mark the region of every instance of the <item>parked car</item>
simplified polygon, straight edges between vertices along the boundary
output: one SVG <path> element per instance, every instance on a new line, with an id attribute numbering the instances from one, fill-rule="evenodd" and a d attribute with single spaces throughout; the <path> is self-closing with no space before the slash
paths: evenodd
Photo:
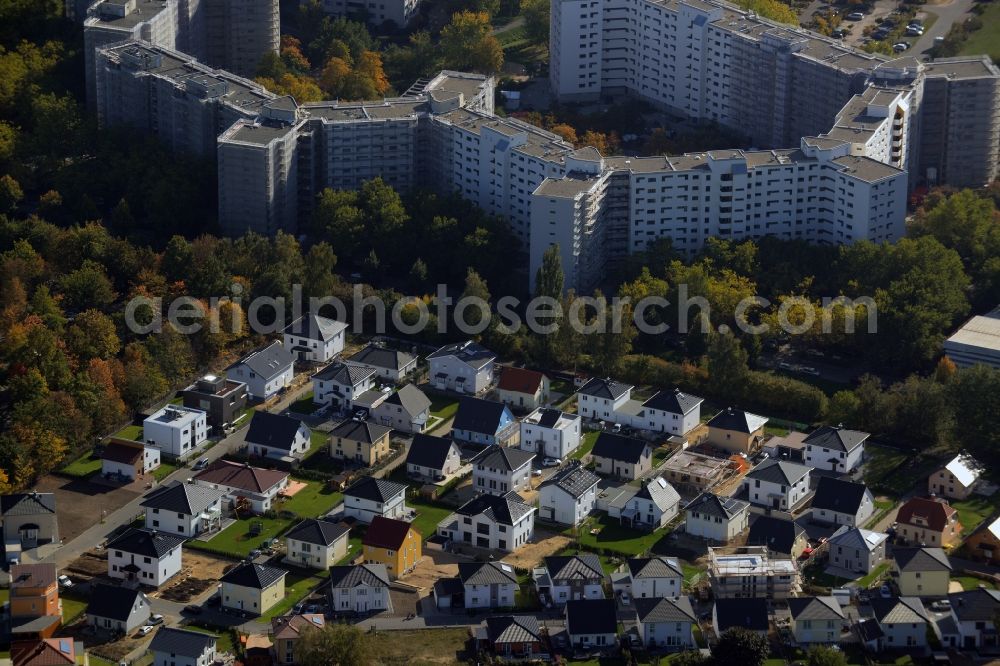
<path id="1" fill-rule="evenodd" d="M 138 631 L 138 636 L 146 636 L 154 630 L 154 627 L 150 625 L 146 625 L 141 627 Z"/>
<path id="2" fill-rule="evenodd" d="M 860 21 L 865 17 L 864 13 L 859 11 L 848 13 L 845 18 L 852 21 Z"/>
<path id="3" fill-rule="evenodd" d="M 149 620 L 149 625 L 155 626 L 164 623 L 164 616 L 161 614 L 153 614 Z"/>
<path id="4" fill-rule="evenodd" d="M 562 463 L 561 459 L 557 458 L 545 457 L 542 462 L 543 466 L 548 467 L 552 467 L 561 465 Z"/>
<path id="5" fill-rule="evenodd" d="M 182 612 L 193 615 L 200 615 L 203 611 L 202 606 L 195 604 L 190 604 L 185 606 Z"/>
<path id="6" fill-rule="evenodd" d="M 886 29 L 880 28 L 872 33 L 871 37 L 875 40 L 881 40 L 890 35 L 890 31 Z"/>
<path id="7" fill-rule="evenodd" d="M 538 469 L 534 469 L 533 471 L 532 469 L 532 476 L 536 476 L 537 477 L 542 475 L 542 470 Z"/>
<path id="8" fill-rule="evenodd" d="M 924 31 L 922 27 L 916 26 L 908 26 L 905 31 L 906 36 L 914 37 L 918 37 L 924 35 Z"/>
<path id="9" fill-rule="evenodd" d="M 932 610 L 941 612 L 951 610 L 951 605 L 950 600 L 944 599 L 933 602 L 930 606 Z"/>
<path id="10" fill-rule="evenodd" d="M 838 29 L 831 32 L 831 37 L 835 39 L 843 39 L 846 35 L 846 31 Z"/>
<path id="11" fill-rule="evenodd" d="M 630 605 L 631 600 L 630 596 L 628 592 L 622 591 L 620 594 L 621 603 L 626 606 Z"/>
<path id="12" fill-rule="evenodd" d="M 893 50 L 896 52 L 902 52 L 908 49 L 910 45 L 906 42 L 900 42 L 893 45 Z"/>
<path id="13" fill-rule="evenodd" d="M 884 583 L 879 589 L 879 596 L 884 599 L 891 598 L 892 594 L 891 590 L 889 586 Z"/>
<path id="14" fill-rule="evenodd" d="M 195 463 L 193 467 L 194 470 L 204 470 L 208 465 L 210 461 L 206 458 L 202 458 Z"/>
<path id="15" fill-rule="evenodd" d="M 66 588 L 70 588 L 74 586 L 73 582 L 67 575 L 63 574 L 58 576 L 58 583 L 60 587 Z"/>

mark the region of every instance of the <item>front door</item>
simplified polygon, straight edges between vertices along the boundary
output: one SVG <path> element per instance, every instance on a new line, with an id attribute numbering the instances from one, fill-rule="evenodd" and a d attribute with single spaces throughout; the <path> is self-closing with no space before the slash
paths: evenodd
<path id="1" fill-rule="evenodd" d="M 772 499 L 772 508 L 775 509 L 780 509 L 780 498 L 776 497 L 775 497 L 773 498 Z"/>

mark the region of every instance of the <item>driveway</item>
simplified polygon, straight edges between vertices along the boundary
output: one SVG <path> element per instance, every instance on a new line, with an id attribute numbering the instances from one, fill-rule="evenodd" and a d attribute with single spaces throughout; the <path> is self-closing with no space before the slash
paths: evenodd
<path id="1" fill-rule="evenodd" d="M 924 18 L 920 15 L 927 13 L 937 14 L 938 19 L 924 34 L 913 43 L 909 52 L 916 55 L 925 55 L 933 47 L 935 37 L 947 35 L 951 27 L 958 21 L 964 21 L 969 14 L 974 4 L 974 0 L 951 0 L 939 4 L 931 3 L 924 5 L 917 18 Z"/>

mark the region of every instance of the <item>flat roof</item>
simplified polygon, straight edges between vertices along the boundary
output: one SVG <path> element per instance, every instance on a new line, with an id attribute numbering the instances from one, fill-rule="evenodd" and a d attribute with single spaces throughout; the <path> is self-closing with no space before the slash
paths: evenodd
<path id="1" fill-rule="evenodd" d="M 273 126 L 244 122 L 236 124 L 219 139 L 228 142 L 241 142 L 262 145 L 266 145 L 276 139 L 283 138 L 294 130 L 294 126 Z"/>
<path id="2" fill-rule="evenodd" d="M 557 198 L 573 198 L 587 191 L 600 180 L 600 176 L 595 176 L 587 174 L 571 173 L 559 179 L 546 178 L 533 193 L 540 196 L 547 196 Z"/>
<path id="3" fill-rule="evenodd" d="M 945 345 L 961 345 L 995 351 L 1000 351 L 1000 306 L 986 315 L 974 316 L 957 330 L 945 341 Z"/>

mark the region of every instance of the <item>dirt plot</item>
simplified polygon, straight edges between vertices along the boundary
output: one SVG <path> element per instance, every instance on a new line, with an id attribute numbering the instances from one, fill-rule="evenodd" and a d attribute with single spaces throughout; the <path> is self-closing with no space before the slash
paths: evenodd
<path id="1" fill-rule="evenodd" d="M 409 574 L 401 577 L 401 581 L 409 585 L 425 590 L 431 589 L 436 581 L 441 578 L 454 577 L 458 575 L 458 563 L 468 561 L 464 559 L 460 559 L 448 553 L 440 551 L 429 551 Z"/>
<path id="2" fill-rule="evenodd" d="M 398 616 L 404 616 L 417 613 L 417 606 L 421 597 L 420 593 L 404 586 L 394 583 L 390 585 L 389 593 L 393 608 L 391 615 Z"/>
<path id="3" fill-rule="evenodd" d="M 67 543 L 101 520 L 102 511 L 108 515 L 139 496 L 139 492 L 125 487 L 113 487 L 77 479 L 68 479 L 53 475 L 46 475 L 39 479 L 33 490 L 43 493 L 54 493 L 59 514 L 58 520 L 60 537 Z"/>
<path id="4" fill-rule="evenodd" d="M 107 556 L 105 552 L 99 552 L 95 550 L 91 550 L 84 553 L 73 561 L 66 567 L 66 571 L 72 574 L 73 578 L 79 581 L 84 581 L 103 576 L 107 574 L 108 569 Z"/>
<path id="5" fill-rule="evenodd" d="M 534 537 L 532 541 L 520 547 L 515 553 L 504 555 L 503 560 L 513 566 L 528 569 L 538 566 L 545 557 L 558 553 L 571 544 L 572 540 L 567 536 L 536 529 Z"/>
<path id="6" fill-rule="evenodd" d="M 96 631 L 85 623 L 81 622 L 69 627 L 63 627 L 58 635 L 72 638 L 82 642 L 88 651 L 93 650 L 96 654 L 116 664 L 132 653 L 137 651 L 141 653 L 155 635 L 155 632 L 143 637 L 136 636 L 137 631 L 133 631 L 131 635 L 115 639 L 106 632 Z"/>
<path id="7" fill-rule="evenodd" d="M 207 553 L 187 551 L 182 552 L 182 570 L 153 595 L 171 601 L 179 603 L 186 603 L 199 597 L 210 588 L 214 588 L 226 570 L 237 563 L 230 560 L 215 557 Z"/>

